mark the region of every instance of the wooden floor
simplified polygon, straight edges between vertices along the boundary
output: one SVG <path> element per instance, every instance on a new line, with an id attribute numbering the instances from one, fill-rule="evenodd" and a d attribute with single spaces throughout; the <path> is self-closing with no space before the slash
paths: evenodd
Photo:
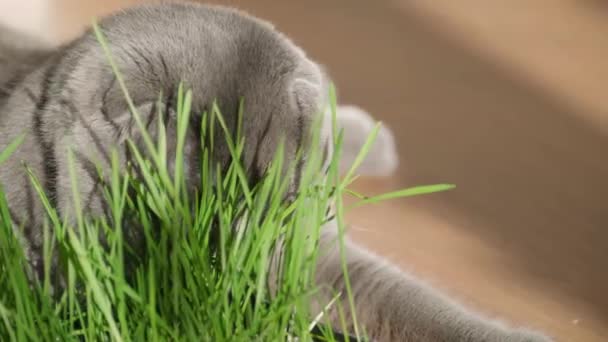
<path id="1" fill-rule="evenodd" d="M 545 330 L 560 341 L 608 341 L 608 161 L 608 105 L 605 81 L 608 77 L 608 8 L 602 0 L 577 0 L 490 1 L 322 0 L 296 1 L 246 0 L 228 1 L 276 23 L 279 29 L 289 34 L 316 59 L 327 66 L 338 85 L 342 101 L 364 106 L 391 126 L 396 133 L 402 166 L 392 179 L 364 179 L 356 187 L 370 194 L 412 185 L 443 182 L 455 183 L 458 188 L 448 193 L 375 205 L 349 214 L 353 236 L 362 243 L 479 310 L 504 319 Z M 120 0 L 104 1 L 54 0 L 52 14 L 54 34 L 65 39 L 75 34 L 91 15 L 106 13 L 128 2 Z"/>

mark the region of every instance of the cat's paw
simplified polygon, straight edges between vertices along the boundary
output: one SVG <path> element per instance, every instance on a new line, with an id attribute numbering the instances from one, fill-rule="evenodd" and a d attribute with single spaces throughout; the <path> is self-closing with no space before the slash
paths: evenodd
<path id="1" fill-rule="evenodd" d="M 362 147 L 363 147 L 376 123 L 372 116 L 364 110 L 355 106 L 343 105 L 338 107 L 337 112 L 337 122 L 340 129 L 344 129 L 344 138 L 341 162 L 341 170 L 344 172 L 349 170 Z M 366 176 L 389 176 L 395 171 L 398 165 L 398 159 L 395 142 L 392 131 L 385 125 L 381 125 L 376 138 L 369 152 L 364 160 L 357 170 L 357 173 Z"/>

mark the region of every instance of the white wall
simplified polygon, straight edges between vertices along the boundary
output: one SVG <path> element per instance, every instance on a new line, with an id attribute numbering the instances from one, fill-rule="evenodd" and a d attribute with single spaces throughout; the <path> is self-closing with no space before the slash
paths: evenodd
<path id="1" fill-rule="evenodd" d="M 48 40 L 52 39 L 52 33 L 49 26 L 49 4 L 51 0 L 0 0 L 0 22 L 11 27 Z"/>

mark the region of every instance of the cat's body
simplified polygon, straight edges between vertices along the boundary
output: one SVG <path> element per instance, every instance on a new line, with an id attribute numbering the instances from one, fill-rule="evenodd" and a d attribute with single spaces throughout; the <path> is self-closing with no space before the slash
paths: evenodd
<path id="1" fill-rule="evenodd" d="M 323 71 L 298 48 L 266 23 L 229 9 L 196 5 L 173 4 L 139 7 L 101 21 L 101 27 L 136 107 L 153 131 L 155 110 L 160 90 L 164 95 L 164 105 L 171 108 L 172 96 L 181 80 L 195 93 L 194 111 L 204 111 L 216 98 L 230 126 L 235 124 L 235 115 L 240 99 L 244 97 L 246 112 L 243 129 L 247 141 L 243 160 L 251 178 L 259 177 L 270 160 L 281 136 L 286 136 L 287 155 L 293 155 L 303 142 L 303 136 L 325 100 L 327 82 Z M 67 148 L 73 149 L 80 186 L 80 197 L 85 199 L 85 209 L 91 214 L 103 214 L 104 210 L 92 162 L 108 167 L 108 155 L 111 147 L 120 147 L 127 138 L 139 141 L 137 131 L 119 86 L 93 33 L 89 32 L 73 42 L 54 50 L 37 50 L 34 46 L 11 50 L 10 40 L 0 40 L 0 119 L 0 151 L 24 132 L 25 140 L 16 152 L 0 169 L 0 182 L 4 187 L 15 223 L 25 226 L 24 238 L 32 267 L 41 268 L 41 221 L 43 210 L 23 170 L 22 160 L 34 171 L 63 217 L 73 217 L 72 193 L 67 165 Z M 372 337 L 389 341 L 548 341 L 545 337 L 522 330 L 513 330 L 470 313 L 421 283 L 353 244 L 347 243 L 347 253 L 358 318 Z M 335 222 L 330 222 L 324 231 L 322 246 L 328 253 L 319 261 L 318 282 L 344 293 L 341 264 L 335 243 Z M 196 181 L 199 143 L 194 123 L 185 146 L 189 180 Z M 225 147 L 219 146 L 213 154 L 218 161 L 226 161 L 230 155 Z M 119 149 L 121 162 L 125 163 L 128 156 L 124 149 Z M 327 292 L 318 302 L 329 302 L 331 294 Z M 175 139 L 169 136 L 169 150 L 175 149 Z M 323 138 L 327 144 L 330 130 L 326 128 Z M 338 322 L 334 312 L 332 321 Z"/>

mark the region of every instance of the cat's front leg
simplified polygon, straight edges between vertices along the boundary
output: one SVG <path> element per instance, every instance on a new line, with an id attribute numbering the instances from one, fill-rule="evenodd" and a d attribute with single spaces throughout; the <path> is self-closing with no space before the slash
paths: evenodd
<path id="1" fill-rule="evenodd" d="M 368 337 L 380 341 L 421 341 L 522 342 L 546 342 L 551 340 L 545 336 L 523 329 L 519 330 L 510 328 L 497 322 L 485 319 L 466 310 L 445 296 L 411 276 L 407 275 L 394 266 L 364 250 L 351 242 L 347 241 L 345 247 L 350 282 L 355 303 L 357 320 L 367 333 Z M 348 319 L 353 315 L 347 311 L 345 284 L 341 264 L 340 251 L 335 227 L 330 227 L 323 232 L 321 244 L 322 251 L 318 262 L 317 275 L 318 284 L 326 289 L 320 297 L 319 303 L 327 302 L 337 293 L 342 293 L 342 300 Z M 340 326 L 337 310 L 333 309 L 328 313 L 332 323 L 336 328 Z"/>

